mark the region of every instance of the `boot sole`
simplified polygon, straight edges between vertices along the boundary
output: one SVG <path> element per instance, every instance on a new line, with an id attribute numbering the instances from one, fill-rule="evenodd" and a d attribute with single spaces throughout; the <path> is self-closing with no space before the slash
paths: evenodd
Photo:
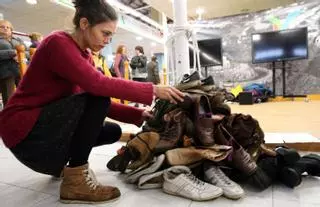
<path id="1" fill-rule="evenodd" d="M 120 199 L 120 195 L 119 197 L 117 197 L 113 199 L 102 201 L 92 201 L 78 200 L 74 200 L 64 199 L 60 198 L 60 202 L 66 204 L 99 204 L 112 202 L 116 201 Z"/>
<path id="2" fill-rule="evenodd" d="M 301 184 L 302 178 L 301 180 L 301 175 L 298 174 L 294 169 L 290 168 L 284 168 L 281 173 L 281 181 L 287 186 L 291 188 L 293 188 Z"/>

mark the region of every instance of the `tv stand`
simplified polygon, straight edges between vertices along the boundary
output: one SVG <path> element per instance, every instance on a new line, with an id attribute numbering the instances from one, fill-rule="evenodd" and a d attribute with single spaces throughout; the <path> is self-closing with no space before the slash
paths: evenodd
<path id="1" fill-rule="evenodd" d="M 282 96 L 285 98 L 291 98 L 300 97 L 305 98 L 308 96 L 304 95 L 295 95 L 291 94 L 287 95 L 286 92 L 286 61 L 281 61 L 282 63 L 282 67 L 279 69 L 282 69 L 282 74 L 283 92 Z M 275 94 L 276 90 L 276 65 L 275 63 L 277 62 L 272 62 L 273 78 L 272 76 L 273 92 L 273 98 L 275 97 L 276 93 Z"/>

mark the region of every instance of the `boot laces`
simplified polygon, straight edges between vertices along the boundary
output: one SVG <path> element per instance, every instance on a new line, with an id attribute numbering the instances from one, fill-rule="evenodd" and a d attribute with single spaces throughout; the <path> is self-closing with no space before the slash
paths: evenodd
<path id="1" fill-rule="evenodd" d="M 96 188 L 100 185 L 96 178 L 96 177 L 94 173 L 91 169 L 85 169 L 87 170 L 83 170 L 85 177 L 86 182 L 88 186 L 94 190 L 96 190 Z"/>

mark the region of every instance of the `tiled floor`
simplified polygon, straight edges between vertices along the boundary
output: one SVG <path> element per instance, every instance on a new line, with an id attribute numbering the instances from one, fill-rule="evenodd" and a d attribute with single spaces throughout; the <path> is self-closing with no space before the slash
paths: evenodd
<path id="1" fill-rule="evenodd" d="M 212 201 L 206 202 L 193 202 L 189 200 L 164 194 L 161 189 L 153 190 L 138 190 L 134 185 L 124 184 L 122 176 L 114 172 L 108 171 L 105 165 L 110 158 L 115 155 L 115 151 L 124 143 L 117 143 L 112 145 L 96 148 L 92 152 L 90 159 L 91 168 L 95 171 L 98 178 L 101 183 L 118 186 L 122 193 L 121 198 L 115 202 L 106 204 L 95 205 L 97 206 L 142 207 L 168 206 L 181 207 L 204 207 L 208 206 L 227 207 L 235 206 L 252 207 L 320 207 L 320 178 L 305 177 L 301 186 L 293 190 L 280 185 L 276 185 L 262 192 L 257 192 L 245 186 L 246 193 L 246 197 L 237 201 L 228 200 L 222 197 Z M 18 162 L 12 155 L 9 150 L 5 148 L 0 141 L 0 207 L 59 207 L 64 205 L 59 202 L 58 198 L 60 181 L 55 180 L 48 176 L 36 173 L 30 170 Z M 93 205 L 65 205 L 70 207 L 77 206 L 95 206 Z"/>

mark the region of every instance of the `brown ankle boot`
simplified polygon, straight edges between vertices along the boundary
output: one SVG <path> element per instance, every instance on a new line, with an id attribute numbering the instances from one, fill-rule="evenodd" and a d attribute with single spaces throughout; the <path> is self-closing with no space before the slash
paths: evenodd
<path id="1" fill-rule="evenodd" d="M 176 109 L 164 115 L 165 128 L 163 132 L 159 133 L 160 137 L 160 139 L 155 149 L 155 153 L 163 153 L 167 151 L 168 150 L 173 149 L 177 147 L 182 147 L 183 143 L 183 137 L 185 130 L 185 122 L 188 118 L 185 113 L 185 112 L 180 109 Z"/>
<path id="2" fill-rule="evenodd" d="M 104 186 L 98 183 L 94 174 L 92 170 L 89 169 L 88 164 L 73 168 L 65 167 L 63 180 L 60 187 L 60 201 L 63 203 L 101 203 L 110 201 L 117 198 L 121 196 L 119 189 L 115 187 L 108 186 Z"/>
<path id="3" fill-rule="evenodd" d="M 212 115 L 211 110 L 211 108 L 209 100 L 207 96 L 198 94 L 192 94 L 191 98 L 192 97 L 194 101 L 194 121 L 195 129 L 197 137 L 196 142 L 197 140 L 199 146 L 210 146 L 215 144 L 214 136 L 214 126 L 212 122 L 211 115 Z"/>

